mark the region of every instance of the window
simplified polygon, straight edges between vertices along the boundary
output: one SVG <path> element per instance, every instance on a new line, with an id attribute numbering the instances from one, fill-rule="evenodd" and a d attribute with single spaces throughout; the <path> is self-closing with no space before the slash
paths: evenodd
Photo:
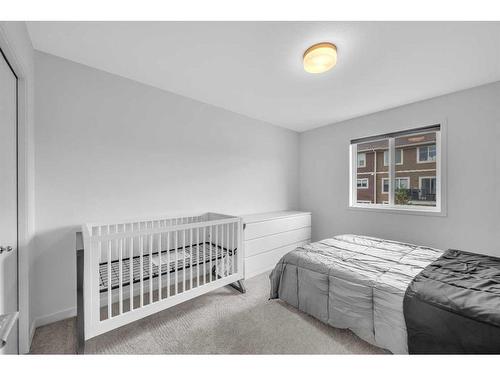
<path id="1" fill-rule="evenodd" d="M 408 177 L 397 177 L 395 180 L 395 190 L 409 189 L 410 185 L 410 178 Z M 382 178 L 382 192 L 385 193 L 389 193 L 389 179 L 387 178 Z"/>
<path id="2" fill-rule="evenodd" d="M 369 185 L 368 178 L 359 178 L 361 179 L 357 179 L 357 188 L 360 189 L 368 189 Z"/>
<path id="3" fill-rule="evenodd" d="M 357 166 L 360 167 L 365 167 L 366 165 L 366 153 L 358 153 Z"/>
<path id="4" fill-rule="evenodd" d="M 441 212 L 441 153 L 441 125 L 427 127 L 353 140 L 351 142 L 351 172 L 350 206 L 379 209 L 393 209 L 408 211 L 416 211 Z M 417 165 L 409 159 L 409 165 L 404 165 L 403 156 L 410 157 L 416 153 Z M 366 159 L 367 154 L 375 162 L 367 164 Z M 362 170 L 357 170 L 360 165 L 364 166 Z M 418 163 L 433 163 L 422 165 Z"/>
<path id="5" fill-rule="evenodd" d="M 417 158 L 417 163 L 421 163 L 434 162 L 436 161 L 436 146 L 437 145 L 434 144 L 430 145 L 422 146 L 418 147 Z"/>
<path id="6" fill-rule="evenodd" d="M 436 191 L 436 178 L 435 176 L 431 176 L 429 177 L 419 177 L 419 190 L 420 198 L 424 201 L 435 201 Z"/>
<path id="7" fill-rule="evenodd" d="M 396 160 L 396 165 L 402 165 L 403 163 L 403 150 L 401 149 L 396 149 L 396 154 L 395 152 Z M 384 166 L 388 166 L 389 164 L 389 155 L 388 151 L 385 151 L 384 154 Z"/>
<path id="8" fill-rule="evenodd" d="M 399 178 L 396 178 L 395 181 L 395 189 L 397 190 L 404 189 L 408 189 L 409 187 L 410 181 L 409 177 L 403 177 Z"/>

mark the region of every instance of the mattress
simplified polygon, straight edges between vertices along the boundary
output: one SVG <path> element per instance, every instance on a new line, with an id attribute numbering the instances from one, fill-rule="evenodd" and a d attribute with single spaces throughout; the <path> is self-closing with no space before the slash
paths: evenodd
<path id="1" fill-rule="evenodd" d="M 181 270 L 200 265 L 212 262 L 215 267 L 215 262 L 224 258 L 225 262 L 227 257 L 232 258 L 232 250 L 227 249 L 208 242 L 206 243 L 196 244 L 175 250 L 162 250 L 161 266 L 159 263 L 158 251 L 153 252 L 152 261 L 151 265 L 149 260 L 150 256 L 146 251 L 142 258 L 142 281 L 150 280 L 150 268 L 152 271 L 153 278 L 170 273 L 176 270 Z M 99 264 L 99 287 L 101 293 L 108 291 L 108 282 L 111 281 L 111 289 L 117 289 L 120 285 L 120 265 L 119 260 L 114 260 L 110 262 L 109 268 L 111 277 L 108 274 L 108 262 L 103 262 Z M 122 286 L 126 286 L 130 284 L 130 275 L 132 275 L 133 284 L 141 281 L 141 256 L 134 256 L 131 262 L 129 257 L 123 259 L 122 266 Z M 206 264 L 206 271 L 210 267 Z M 230 264 L 233 260 L 227 260 Z M 132 263 L 132 272 L 130 269 Z"/>
<path id="2" fill-rule="evenodd" d="M 406 326 L 403 313 L 403 300 L 406 289 L 414 277 L 428 265 L 442 255 L 443 251 L 428 247 L 364 236 L 346 234 L 302 246 L 287 254 L 278 262 L 270 276 L 271 288 L 270 297 L 280 299 L 327 324 L 339 328 L 349 329 L 366 341 L 395 353 L 408 353 Z"/>
<path id="3" fill-rule="evenodd" d="M 407 325 L 409 352 L 422 354 L 427 353 L 453 354 L 460 353 L 500 353 L 500 258 L 456 250 L 449 250 L 438 259 L 423 270 L 409 285 L 404 301 L 404 313 Z"/>

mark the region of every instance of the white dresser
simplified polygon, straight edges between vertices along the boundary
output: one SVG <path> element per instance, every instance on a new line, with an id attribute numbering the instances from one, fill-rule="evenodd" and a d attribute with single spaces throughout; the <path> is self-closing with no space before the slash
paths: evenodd
<path id="1" fill-rule="evenodd" d="M 272 269 L 283 255 L 303 244 L 310 242 L 311 236 L 311 213 L 298 211 L 282 211 L 276 212 L 263 213 L 243 216 L 244 228 L 245 264 L 245 278 L 249 278 Z"/>

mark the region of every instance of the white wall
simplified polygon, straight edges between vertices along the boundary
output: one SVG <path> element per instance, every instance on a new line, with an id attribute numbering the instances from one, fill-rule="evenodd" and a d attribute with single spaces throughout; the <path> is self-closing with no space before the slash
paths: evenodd
<path id="1" fill-rule="evenodd" d="M 30 307 L 30 294 L 33 282 L 30 271 L 32 267 L 34 244 L 34 152 L 33 148 L 34 128 L 34 52 L 26 26 L 24 22 L 11 22 L 1 21 L 0 26 L 0 46 L 18 77 L 18 207 L 19 241 L 18 257 L 19 265 L 19 307 L 20 311 L 19 324 L 19 349 L 21 354 L 29 351 L 32 331 L 32 317 Z"/>
<path id="2" fill-rule="evenodd" d="M 298 133 L 284 129 L 167 92 L 49 55 L 37 52 L 35 56 L 36 86 L 36 253 L 34 265 L 35 285 L 33 307 L 39 325 L 73 314 L 75 306 L 75 232 L 81 223 L 117 218 L 184 212 L 212 211 L 237 214 L 297 208 L 298 204 Z"/>
<path id="3" fill-rule="evenodd" d="M 346 121 L 305 132 L 300 134 L 300 208 L 313 212 L 313 239 L 317 240 L 341 233 L 363 234 L 433 246 L 445 249 L 455 248 L 500 256 L 500 161 L 500 82 L 479 87 Z M 447 155 L 448 163 L 447 216 L 443 217 L 411 215 L 361 211 L 348 208 L 349 182 L 349 144 L 351 139 L 395 131 L 411 127 L 430 125 L 443 120 L 447 121 Z"/>

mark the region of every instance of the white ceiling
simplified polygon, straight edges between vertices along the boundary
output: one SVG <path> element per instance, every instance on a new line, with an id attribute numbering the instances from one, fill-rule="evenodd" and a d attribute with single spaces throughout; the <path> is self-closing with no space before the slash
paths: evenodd
<path id="1" fill-rule="evenodd" d="M 28 22 L 28 28 L 35 49 L 68 59 L 281 126 L 300 131 L 494 81 L 500 80 L 500 22 L 272 22 Z M 327 73 L 316 75 L 305 73 L 302 66 L 302 53 L 309 45 L 323 41 L 334 42 L 338 48 L 338 65 Z"/>

